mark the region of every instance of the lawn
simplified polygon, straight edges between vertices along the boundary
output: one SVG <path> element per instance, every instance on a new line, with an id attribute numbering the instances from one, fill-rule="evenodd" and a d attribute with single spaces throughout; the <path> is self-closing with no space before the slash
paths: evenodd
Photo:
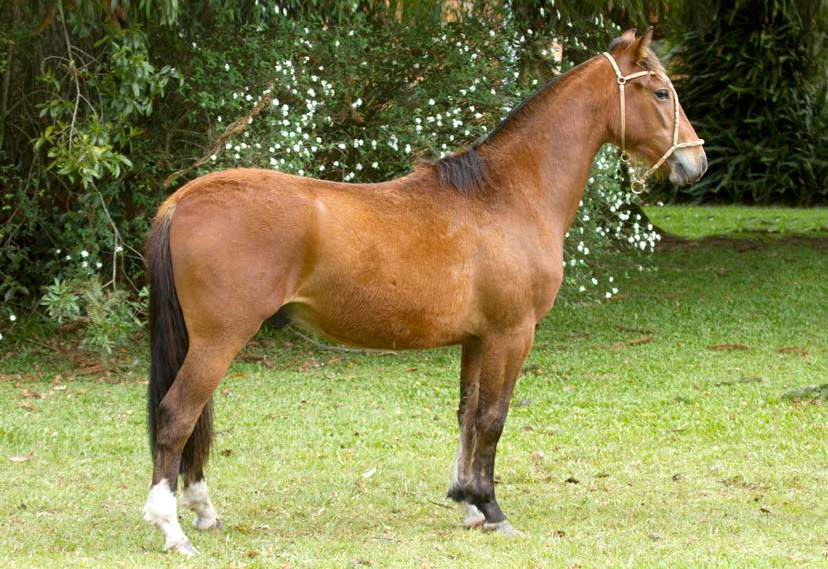
<path id="1" fill-rule="evenodd" d="M 116 371 L 106 372 L 51 353 L 61 342 L 42 339 L 21 343 L 0 358 L 0 560 L 12 567 L 202 566 L 207 567 L 817 567 L 828 567 L 828 400 L 808 397 L 807 387 L 828 384 L 828 210 L 700 208 L 680 207 L 649 212 L 668 232 L 695 240 L 671 242 L 655 254 L 653 271 L 632 274 L 616 300 L 603 304 L 559 305 L 541 324 L 534 349 L 517 388 L 497 458 L 498 498 L 522 536 L 515 539 L 461 529 L 461 513 L 444 498 L 456 443 L 459 351 L 455 348 L 386 356 L 347 354 L 317 350 L 287 330 L 262 332 L 231 369 L 216 397 L 218 438 L 207 479 L 225 527 L 222 533 L 188 532 L 202 556 L 192 563 L 161 553 L 161 534 L 140 520 L 150 474 L 144 415 L 144 361 L 122 353 Z M 709 234 L 732 238 L 697 239 Z"/>
<path id="2" fill-rule="evenodd" d="M 828 212 L 823 208 L 748 207 L 730 206 L 696 207 L 678 205 L 649 208 L 648 213 L 657 225 L 674 233 L 691 239 L 714 235 L 725 235 L 731 237 L 752 237 L 756 238 L 798 235 L 816 237 L 828 237 Z"/>

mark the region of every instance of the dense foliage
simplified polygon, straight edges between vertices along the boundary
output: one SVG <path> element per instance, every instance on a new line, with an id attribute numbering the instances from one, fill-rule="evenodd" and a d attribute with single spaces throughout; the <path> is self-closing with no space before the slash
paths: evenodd
<path id="1" fill-rule="evenodd" d="M 3 88 L 0 109 L 5 117 L 0 160 L 0 295 L 4 299 L 0 332 L 7 332 L 12 314 L 34 308 L 54 322 L 77 321 L 86 324 L 88 345 L 107 350 L 128 338 L 141 320 L 145 295 L 141 250 L 148 223 L 158 203 L 189 178 L 224 166 L 261 166 L 334 180 L 376 182 L 406 173 L 419 158 L 439 156 L 475 141 L 543 81 L 605 48 L 620 28 L 604 16 L 629 18 L 631 12 L 594 10 L 594 3 L 514 2 L 475 2 L 467 13 L 451 13 L 435 2 L 222 2 L 183 4 L 176 2 L 110 2 L 43 0 L 38 11 L 26 11 L 22 0 L 0 6 Z M 631 206 L 633 197 L 623 190 L 613 152 L 601 153 L 566 247 L 567 281 L 563 296 L 570 299 L 609 298 L 618 292 L 617 275 L 609 275 L 606 260 L 623 250 L 632 270 L 642 268 L 641 254 L 652 250 L 658 235 Z M 643 7 L 647 2 L 620 2 L 630 8 Z"/>
<path id="2" fill-rule="evenodd" d="M 693 19 L 689 31 L 681 35 L 674 62 L 677 87 L 684 106 L 705 139 L 710 168 L 704 179 L 686 191 L 692 197 L 758 203 L 783 202 L 804 204 L 828 199 L 828 109 L 826 105 L 826 67 L 822 31 L 817 28 L 822 3 L 790 0 L 745 0 L 726 2 L 715 0 L 689 14 Z"/>

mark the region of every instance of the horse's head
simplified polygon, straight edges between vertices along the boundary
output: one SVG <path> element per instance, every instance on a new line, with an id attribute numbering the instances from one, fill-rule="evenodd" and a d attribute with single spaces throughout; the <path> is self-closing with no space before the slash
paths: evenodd
<path id="1" fill-rule="evenodd" d="M 616 76 L 617 90 L 610 99 L 614 109 L 611 129 L 615 143 L 625 151 L 640 156 L 652 165 L 642 180 L 665 164 L 669 166 L 671 182 L 677 185 L 685 185 L 700 179 L 707 169 L 707 159 L 700 140 L 678 101 L 676 92 L 661 63 L 649 48 L 652 37 L 652 27 L 636 39 L 635 30 L 628 30 L 611 43 L 605 56 Z"/>

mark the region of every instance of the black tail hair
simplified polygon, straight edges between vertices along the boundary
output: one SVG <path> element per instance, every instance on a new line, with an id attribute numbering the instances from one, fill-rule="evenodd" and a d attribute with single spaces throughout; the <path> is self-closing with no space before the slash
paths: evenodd
<path id="1" fill-rule="evenodd" d="M 170 221 L 172 217 L 171 213 L 155 220 L 148 238 L 146 252 L 150 286 L 150 307 L 151 361 L 148 391 L 148 418 L 149 438 L 152 457 L 156 456 L 160 404 L 174 381 L 187 355 L 189 340 L 187 330 L 175 287 L 169 240 Z M 208 458 L 212 437 L 212 398 L 205 406 L 183 450 L 181 460 L 181 472 L 194 479 L 200 479 L 202 469 Z"/>

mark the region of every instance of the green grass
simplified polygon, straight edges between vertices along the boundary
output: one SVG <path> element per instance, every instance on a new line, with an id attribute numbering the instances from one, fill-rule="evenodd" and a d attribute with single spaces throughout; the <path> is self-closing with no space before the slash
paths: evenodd
<path id="1" fill-rule="evenodd" d="M 263 334 L 231 370 L 216 396 L 218 438 L 207 481 L 226 528 L 221 534 L 188 533 L 202 556 L 193 563 L 160 553 L 161 536 L 139 519 L 150 476 L 144 417 L 144 363 L 125 354 L 120 372 L 82 375 L 29 342 L 21 344 L 0 363 L 0 559 L 9 567 L 107 566 L 280 567 L 827 567 L 828 557 L 828 404 L 785 399 L 790 390 L 828 383 L 828 240 L 775 239 L 752 242 L 719 240 L 671 246 L 655 255 L 655 271 L 632 275 L 618 299 L 608 303 L 559 306 L 542 322 L 534 349 L 517 388 L 498 455 L 498 499 L 523 538 L 510 539 L 460 528 L 461 515 L 444 498 L 457 438 L 458 351 L 450 349 L 385 356 L 348 355 L 314 350 L 288 332 Z M 742 210 L 671 208 L 657 221 L 672 232 L 699 237 L 707 215 L 716 218 L 709 231 L 719 235 L 744 226 Z M 14 464 L 7 458 L 29 454 L 32 460 Z M 727 225 L 727 210 L 741 217 Z M 728 343 L 745 349 L 713 350 Z"/>
<path id="2" fill-rule="evenodd" d="M 828 236 L 828 209 L 822 208 L 751 207 L 727 206 L 695 207 L 679 205 L 647 208 L 647 213 L 656 225 L 669 230 L 674 234 L 693 239 L 708 236 L 749 237 L 761 237 L 788 236 L 795 234 L 806 236 Z"/>

